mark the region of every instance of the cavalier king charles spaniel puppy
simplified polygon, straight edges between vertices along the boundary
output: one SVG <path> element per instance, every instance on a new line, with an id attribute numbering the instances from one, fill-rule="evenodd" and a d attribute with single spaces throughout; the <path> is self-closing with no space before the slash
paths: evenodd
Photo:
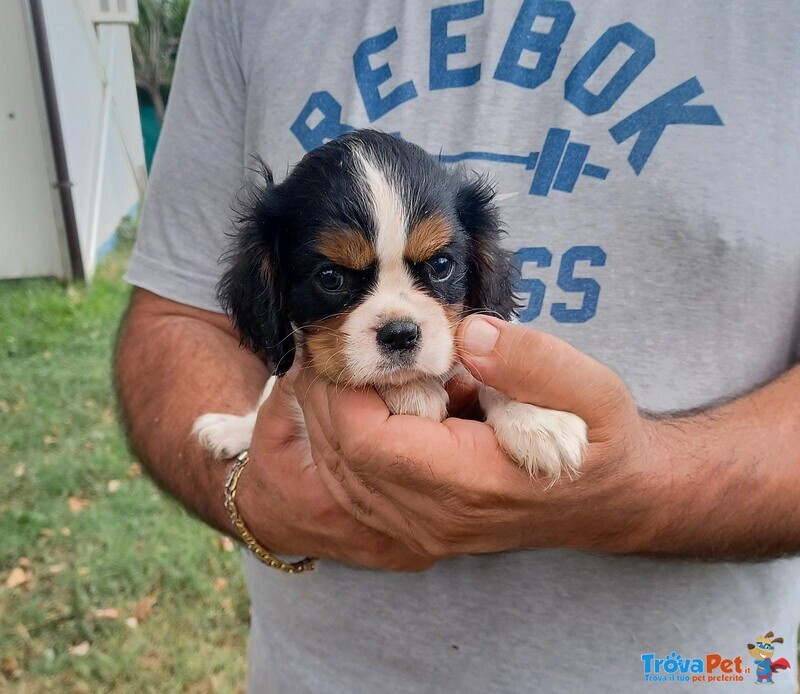
<path id="1" fill-rule="evenodd" d="M 448 396 L 444 384 L 456 374 L 469 377 L 457 359 L 454 336 L 458 323 L 470 313 L 488 313 L 509 320 L 515 312 L 514 283 L 516 272 L 510 253 L 501 247 L 502 227 L 487 179 L 468 177 L 462 170 L 447 168 L 419 147 L 401 139 L 372 130 L 359 130 L 344 135 L 308 153 L 282 183 L 275 185 L 270 171 L 264 166 L 264 184 L 253 189 L 238 216 L 238 233 L 218 290 L 219 299 L 239 331 L 243 344 L 265 355 L 272 374 L 258 405 L 266 399 L 276 378 L 286 373 L 299 352 L 318 375 L 343 386 L 374 386 L 392 413 L 421 416 L 441 420 L 447 416 Z M 530 473 L 556 480 L 562 471 L 578 472 L 587 443 L 586 424 L 576 415 L 517 402 L 488 387 L 478 384 L 480 407 L 506 454 Z M 216 413 L 200 416 L 193 427 L 202 444 L 218 458 L 233 457 L 249 446 L 258 410 L 244 416 Z"/>

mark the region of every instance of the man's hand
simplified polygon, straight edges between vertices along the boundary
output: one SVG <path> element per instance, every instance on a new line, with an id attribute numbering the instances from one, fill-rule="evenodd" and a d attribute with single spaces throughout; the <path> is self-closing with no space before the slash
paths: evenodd
<path id="1" fill-rule="evenodd" d="M 720 557 L 771 555 L 800 548 L 800 530 L 796 501 L 800 480 L 797 450 L 800 440 L 797 414 L 798 372 L 794 372 L 756 393 L 706 415 L 664 421 L 641 417 L 627 388 L 615 373 L 554 336 L 484 317 L 474 317 L 459 328 L 462 361 L 476 378 L 522 402 L 577 413 L 589 426 L 589 448 L 580 477 L 548 487 L 515 467 L 502 453 L 488 425 L 452 418 L 441 423 L 413 417 L 391 416 L 374 390 L 355 391 L 328 385 L 303 373 L 297 387 L 310 435 L 315 462 L 324 483 L 343 508 L 359 520 L 424 554 L 440 556 L 540 547 L 564 547 L 620 553 L 643 552 Z M 768 533 L 749 520 L 771 505 L 793 513 L 782 533 Z M 755 489 L 751 479 L 756 462 L 773 481 Z M 761 419 L 743 433 L 742 417 L 753 416 L 755 406 Z M 787 465 L 781 454 L 791 454 L 794 465 Z M 750 517 L 742 514 L 748 502 L 753 506 Z M 771 450 L 751 441 L 771 442 Z M 769 523 L 769 531 L 782 526 Z"/>
<path id="2" fill-rule="evenodd" d="M 619 551 L 631 550 L 642 534 L 647 508 L 636 492 L 648 472 L 639 466 L 646 427 L 621 380 L 611 371 L 556 338 L 496 320 L 482 318 L 469 322 L 466 333 L 461 332 L 463 362 L 475 377 L 520 401 L 579 414 L 590 428 L 590 446 L 582 477 L 553 486 L 534 480 L 508 460 L 496 442 L 493 430 L 482 422 L 452 418 L 440 423 L 422 418 L 391 416 L 374 390 L 352 391 L 304 378 L 308 383 L 297 387 L 304 406 L 317 468 L 331 493 L 356 518 L 422 552 L 436 556 L 491 552 L 528 547 L 562 546 L 593 547 L 606 545 L 616 537 Z"/>
<path id="3" fill-rule="evenodd" d="M 419 571 L 429 568 L 435 560 L 412 551 L 405 545 L 361 523 L 339 505 L 321 481 L 318 469 L 312 464 L 307 441 L 297 423 L 292 403 L 295 368 L 277 382 L 269 397 L 260 409 L 252 442 L 249 450 L 250 462 L 242 473 L 237 494 L 237 506 L 253 535 L 266 547 L 277 554 L 284 553 L 335 559 L 350 564 L 392 571 Z"/>
<path id="4" fill-rule="evenodd" d="M 246 413 L 254 407 L 268 375 L 259 357 L 239 347 L 239 341 L 225 316 L 185 306 L 140 289 L 135 292 L 120 334 L 116 358 L 117 388 L 131 443 L 155 480 L 208 523 L 237 537 L 223 504 L 224 483 L 231 464 L 211 459 L 191 431 L 195 418 L 206 412 Z M 309 464 L 308 445 L 298 438 L 290 403 L 291 383 L 283 378 L 260 412 L 250 452 L 250 462 L 241 475 L 237 496 L 240 512 L 256 538 L 272 551 L 334 558 L 351 563 L 393 570 L 423 570 L 434 561 L 429 557 L 420 557 L 402 544 L 367 527 L 345 512 L 322 485 L 316 468 Z"/>

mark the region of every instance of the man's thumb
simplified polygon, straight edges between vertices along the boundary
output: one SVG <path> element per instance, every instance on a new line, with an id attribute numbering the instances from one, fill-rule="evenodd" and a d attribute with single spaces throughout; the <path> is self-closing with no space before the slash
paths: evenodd
<path id="1" fill-rule="evenodd" d="M 298 422 L 302 420 L 298 415 L 299 408 L 294 391 L 294 382 L 297 375 L 297 370 L 293 368 L 281 378 L 271 379 L 271 391 L 260 406 L 257 417 L 256 429 L 261 437 L 284 441 L 295 436 L 297 432 Z"/>
<path id="2" fill-rule="evenodd" d="M 607 407 L 625 397 L 627 392 L 623 383 L 614 372 L 555 336 L 506 322 L 490 316 L 472 316 L 459 325 L 457 337 L 460 358 L 465 366 L 477 379 L 516 400 L 543 407 L 575 413 L 583 418 L 591 427 L 607 411 Z"/>

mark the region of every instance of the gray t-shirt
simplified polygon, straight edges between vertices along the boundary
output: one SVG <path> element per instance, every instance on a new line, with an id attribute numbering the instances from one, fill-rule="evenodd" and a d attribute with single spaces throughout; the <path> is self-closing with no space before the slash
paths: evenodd
<path id="1" fill-rule="evenodd" d="M 800 4 L 791 0 L 753 1 L 527 0 L 459 3 L 350 0 L 346 3 L 194 0 L 181 47 L 177 72 L 128 281 L 185 304 L 218 311 L 214 290 L 234 196 L 257 151 L 279 178 L 310 149 L 351 127 L 369 126 L 396 133 L 451 161 L 491 175 L 497 182 L 511 246 L 522 268 L 523 322 L 559 335 L 619 372 L 642 407 L 654 410 L 694 407 L 747 390 L 784 371 L 798 359 L 800 304 L 800 151 L 796 130 L 800 115 Z M 800 605 L 800 563 L 794 559 L 748 564 L 675 561 L 549 549 L 451 559 L 420 575 L 385 574 L 323 561 L 315 573 L 293 578 L 244 559 L 253 605 L 250 650 L 251 691 L 390 692 L 644 691 L 665 673 L 669 691 L 747 687 L 757 678 L 745 645 L 770 629 L 786 639 L 775 653 L 795 663 Z M 715 654 L 742 659 L 743 682 L 688 684 L 678 664 Z M 774 691 L 796 691 L 796 671 L 776 673 Z"/>

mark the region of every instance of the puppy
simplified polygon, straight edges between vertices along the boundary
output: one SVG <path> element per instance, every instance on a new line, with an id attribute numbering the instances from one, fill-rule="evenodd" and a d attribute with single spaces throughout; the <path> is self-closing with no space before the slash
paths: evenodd
<path id="1" fill-rule="evenodd" d="M 507 320 L 513 317 L 515 269 L 509 252 L 500 247 L 502 228 L 487 179 L 467 177 L 461 170 L 448 169 L 416 145 L 374 130 L 359 130 L 340 137 L 307 154 L 282 183 L 275 185 L 270 171 L 264 166 L 264 185 L 252 190 L 239 215 L 236 242 L 228 256 L 229 266 L 218 286 L 218 298 L 241 334 L 243 343 L 265 355 L 274 378 L 288 371 L 300 349 L 318 375 L 344 386 L 374 386 L 392 414 L 409 414 L 441 420 L 447 416 L 448 396 L 444 385 L 455 373 L 468 373 L 458 363 L 453 335 L 461 319 L 472 313 L 489 313 Z M 556 480 L 562 471 L 578 472 L 587 443 L 586 425 L 578 416 L 514 401 L 492 389 L 479 384 L 479 402 L 505 453 L 530 473 Z M 219 458 L 233 457 L 249 446 L 256 416 L 255 411 L 244 417 L 212 413 L 199 417 L 193 429 L 203 445 Z M 272 378 L 262 396 L 259 407 L 272 388 Z"/>

